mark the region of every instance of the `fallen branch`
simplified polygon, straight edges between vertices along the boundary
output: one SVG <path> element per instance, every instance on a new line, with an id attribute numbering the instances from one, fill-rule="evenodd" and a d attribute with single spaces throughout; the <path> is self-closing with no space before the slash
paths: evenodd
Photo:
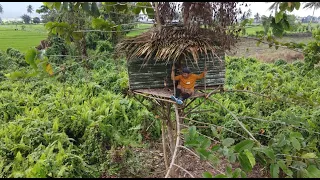
<path id="1" fill-rule="evenodd" d="M 195 178 L 192 174 L 185 169 L 180 166 L 176 164 L 172 164 L 175 166 L 181 169 L 185 172 L 190 176 L 193 178 Z"/>
<path id="2" fill-rule="evenodd" d="M 184 149 L 188 151 L 198 158 L 200 159 L 200 156 L 198 155 L 194 152 L 188 148 L 184 146 L 179 146 L 179 147 Z M 214 166 L 212 165 L 208 162 L 206 162 L 211 168 L 215 168 L 216 167 L 212 167 Z M 214 171 L 216 171 L 222 174 L 225 174 L 219 170 L 215 169 Z"/>

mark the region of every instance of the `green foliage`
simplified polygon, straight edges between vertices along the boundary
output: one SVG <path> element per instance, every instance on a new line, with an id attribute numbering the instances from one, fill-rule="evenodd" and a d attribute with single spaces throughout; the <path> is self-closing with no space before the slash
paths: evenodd
<path id="1" fill-rule="evenodd" d="M 113 51 L 113 47 L 111 43 L 108 41 L 97 41 L 97 45 L 96 50 L 97 53 L 107 52 L 111 52 Z"/>
<path id="2" fill-rule="evenodd" d="M 245 90 L 257 92 L 270 96 L 272 98 L 265 98 L 245 93 L 227 93 L 214 95 L 214 98 L 237 115 L 245 126 L 261 144 L 260 146 L 249 139 L 245 140 L 244 138 L 250 138 L 247 134 L 221 106 L 213 103 L 208 103 L 198 108 L 208 109 L 212 109 L 214 112 L 199 114 L 192 114 L 191 118 L 197 121 L 213 124 L 210 128 L 205 130 L 201 129 L 196 130 L 193 126 L 189 131 L 184 131 L 185 135 L 185 145 L 195 150 L 202 158 L 207 160 L 213 164 L 219 164 L 219 159 L 223 157 L 229 160 L 230 165 L 234 162 L 239 162 L 242 170 L 247 173 L 251 171 L 255 164 L 266 166 L 272 177 L 309 177 L 307 169 L 314 166 L 318 168 L 319 157 L 319 138 L 318 129 L 319 125 L 318 120 L 320 116 L 318 109 L 320 104 L 319 91 L 319 76 L 320 68 L 316 67 L 305 74 L 303 70 L 308 64 L 299 61 L 292 63 L 287 63 L 280 60 L 270 64 L 261 63 L 254 59 L 250 58 L 246 59 L 242 58 L 227 58 L 227 67 L 225 89 L 232 89 Z M 221 144 L 215 145 L 209 150 L 198 149 L 201 143 L 207 143 L 207 138 L 197 134 L 197 131 L 220 140 Z M 228 177 L 228 174 L 224 174 L 217 177 Z M 258 118 L 257 120 L 244 117 L 251 117 Z M 189 126 L 196 125 L 190 122 Z M 205 174 L 206 177 L 211 175 Z M 242 137 L 234 133 L 242 135 Z M 315 168 L 314 172 L 318 172 Z"/>
<path id="3" fill-rule="evenodd" d="M 128 87 L 128 79 L 123 63 L 119 72 L 114 62 L 105 58 L 99 61 L 92 61 L 93 70 L 87 75 L 80 65 L 70 70 L 62 76 L 67 76 L 63 84 L 56 80 L 62 77 L 53 78 L 33 77 L 37 81 L 25 80 L 7 80 L 0 82 L 1 93 L 0 98 L 0 177 L 40 177 L 47 178 L 66 177 L 70 178 L 79 177 L 99 177 L 106 171 L 112 172 L 116 174 L 120 171 L 128 170 L 126 175 L 133 176 L 145 175 L 148 169 L 142 169 L 146 164 L 141 164 L 141 158 L 134 155 L 123 155 L 123 162 L 114 162 L 109 155 L 115 146 L 137 147 L 141 146 L 142 137 L 139 132 L 143 127 L 143 121 L 151 121 L 152 115 L 138 102 L 133 99 L 124 96 L 120 93 L 123 87 Z M 37 54 L 31 49 L 26 55 L 26 60 L 31 64 L 37 61 Z M 149 131 L 154 133 L 158 131 L 151 127 Z M 90 77 L 85 84 L 82 79 Z M 2 52 L 1 57 L 8 55 Z M 85 73 L 81 78 L 79 73 Z"/>
<path id="4" fill-rule="evenodd" d="M 49 62 L 59 64 L 63 64 L 66 59 L 66 57 L 62 56 L 53 56 L 56 55 L 68 55 L 69 53 L 69 49 L 70 47 L 65 43 L 64 39 L 61 38 L 57 36 L 53 35 L 51 36 L 49 36 L 48 41 L 50 43 L 50 47 L 47 48 L 45 52 L 45 55 L 48 56 Z"/>

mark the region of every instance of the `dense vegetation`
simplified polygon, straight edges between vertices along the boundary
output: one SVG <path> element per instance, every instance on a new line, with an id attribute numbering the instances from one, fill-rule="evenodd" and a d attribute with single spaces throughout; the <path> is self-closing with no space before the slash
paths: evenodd
<path id="1" fill-rule="evenodd" d="M 90 12 L 93 17 L 86 18 L 81 10 L 67 11 L 69 5 L 71 10 L 81 3 L 62 3 L 66 13 L 60 13 L 58 19 L 52 18 L 54 10 L 44 10 L 53 22 L 46 23 L 46 27 L 49 32 L 48 40 L 51 44 L 44 52 L 31 49 L 24 53 L 14 48 L 8 48 L 0 53 L 0 177 L 108 177 L 112 176 L 125 177 L 147 177 L 152 169 L 136 154 L 130 151 L 134 148 L 147 146 L 146 140 L 151 138 L 154 142 L 159 140 L 161 132 L 160 121 L 151 111 L 155 108 L 149 100 L 143 100 L 148 109 L 127 94 L 128 78 L 126 63 L 123 59 L 114 60 L 112 54 L 115 44 L 127 33 L 73 32 L 91 27 L 104 30 L 111 30 L 110 26 L 116 25 L 117 30 L 128 30 L 134 26 L 119 25 L 123 19 L 116 16 L 97 18 L 97 13 L 116 13 L 123 8 L 128 11 L 142 10 L 108 2 L 100 9 L 93 5 Z M 207 101 L 199 107 L 212 112 L 191 114 L 185 121 L 189 128 L 183 130 L 185 140 L 184 145 L 196 151 L 202 159 L 208 160 L 217 166 L 223 158 L 227 159 L 227 167 L 224 173 L 215 177 L 245 177 L 257 163 L 263 165 L 272 177 L 320 177 L 319 150 L 319 117 L 320 90 L 319 71 L 320 51 L 319 46 L 320 30 L 315 28 L 312 33 L 314 40 L 306 44 L 282 43 L 274 40 L 274 36 L 265 32 L 256 32 L 261 39 L 266 38 L 270 45 L 282 45 L 303 50 L 305 60 L 289 64 L 282 59 L 271 64 L 263 63 L 251 58 L 227 57 L 225 89 L 243 91 L 218 93 L 211 96 L 216 102 Z M 286 9 L 298 9 L 301 4 L 294 2 L 280 5 L 280 14 L 270 18 L 271 33 L 281 36 L 292 27 L 289 16 L 283 14 Z M 59 9 L 61 3 L 47 3 L 46 4 Z M 82 3 L 80 7 L 88 13 L 87 3 Z M 240 168 L 232 170 L 235 162 L 240 162 Z M 202 129 L 196 129 L 199 124 L 207 126 Z M 211 173 L 204 173 L 204 177 L 212 177 Z M 129 17 L 124 23 L 134 22 Z M 213 137 L 215 141 L 210 141 L 207 137 Z M 248 132 L 241 125 L 239 121 L 243 123 Z M 249 94 L 253 91 L 261 94 Z M 151 10 L 149 5 L 146 11 Z M 148 139 L 143 134 L 148 134 Z M 107 8 L 111 6 L 118 8 Z"/>
<path id="2" fill-rule="evenodd" d="M 102 55 L 89 63 L 92 70 L 87 71 L 73 60 L 67 60 L 68 64 L 74 66 L 65 72 L 53 77 L 35 77 L 31 79 L 8 80 L 1 74 L 1 95 L 0 99 L 1 119 L 0 137 L 1 141 L 1 160 L 0 167 L 1 177 L 98 177 L 106 171 L 110 173 L 119 172 L 122 167 L 118 164 L 116 169 L 111 157 L 106 155 L 118 146 L 133 147 L 141 146 L 143 138 L 141 132 L 155 117 L 142 105 L 124 93 L 127 87 L 128 79 L 124 61 L 117 63 Z M 257 162 L 266 164 L 284 162 L 286 166 L 293 168 L 294 174 L 290 173 L 290 168 L 285 170 L 289 176 L 299 177 L 298 172 L 304 172 L 314 167 L 309 165 L 318 161 L 310 161 L 318 155 L 319 141 L 318 125 L 320 97 L 319 76 L 320 69 L 316 68 L 305 74 L 303 70 L 304 62 L 298 62 L 289 65 L 282 59 L 273 64 L 261 63 L 254 59 L 231 58 L 227 59 L 226 89 L 245 89 L 269 95 L 272 99 L 240 93 L 217 94 L 213 97 L 237 115 L 260 142 L 277 157 L 273 159 L 263 158 L 257 158 Z M 207 109 L 215 109 L 214 113 L 205 113 L 193 115 L 192 119 L 226 128 L 247 137 L 246 133 L 237 125 L 232 117 L 221 107 L 214 103 L 207 103 L 200 108 Z M 14 50 L 10 49 L 6 52 L 1 52 L 1 72 L 4 74 L 20 68 L 29 68 L 19 53 L 15 58 Z M 199 130 L 203 133 L 217 138 L 222 141 L 226 139 L 234 143 L 240 142 L 244 138 L 227 131 L 219 131 L 213 126 L 208 130 Z M 154 139 L 158 139 L 160 135 L 160 122 L 157 121 L 156 126 L 148 130 Z M 234 156 L 232 150 L 224 153 L 228 157 Z M 266 121 L 258 121 L 244 116 L 262 119 Z M 131 177 L 140 175 L 131 173 Z M 258 153 L 254 156 L 262 156 Z M 217 158 L 213 158 L 217 164 Z"/>

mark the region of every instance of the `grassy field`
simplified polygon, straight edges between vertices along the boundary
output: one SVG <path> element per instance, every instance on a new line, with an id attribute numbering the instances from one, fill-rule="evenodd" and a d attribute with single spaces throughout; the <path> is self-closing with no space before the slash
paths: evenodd
<path id="1" fill-rule="evenodd" d="M 0 25 L 0 50 L 4 51 L 8 48 L 11 47 L 19 50 L 23 52 L 24 52 L 31 47 L 35 47 L 35 46 L 39 45 L 40 41 L 47 38 L 47 34 L 43 25 L 25 25 L 25 29 L 23 31 L 21 25 Z M 19 30 L 14 30 L 17 29 Z"/>
<path id="2" fill-rule="evenodd" d="M 0 50 L 4 51 L 10 47 L 17 49 L 24 52 L 31 47 L 35 47 L 39 44 L 41 40 L 46 39 L 47 33 L 43 25 L 25 25 L 25 29 L 22 31 L 22 25 L 0 25 Z M 292 59 L 288 54 L 295 57 L 297 56 L 302 57 L 299 55 L 293 55 L 297 53 L 290 50 L 277 50 L 277 51 L 273 48 L 268 48 L 267 45 L 261 45 L 258 47 L 256 46 L 256 42 L 251 40 L 243 40 L 237 44 L 237 48 L 235 48 L 231 54 L 237 56 L 246 56 L 244 57 L 253 56 L 262 59 L 265 61 L 273 61 L 280 58 L 285 59 L 289 61 Z M 134 30 L 128 33 L 126 37 L 133 37 L 138 35 L 146 31 L 154 25 L 152 24 L 139 24 L 133 29 L 140 29 L 138 30 Z M 288 42 L 292 41 L 295 42 L 302 42 L 307 43 L 313 39 L 310 37 L 285 37 L 281 40 Z M 260 24 L 260 26 L 250 26 L 245 30 L 249 34 L 255 34 L 255 32 L 263 30 L 263 28 Z M 312 26 L 316 27 L 318 24 L 313 23 Z M 307 25 L 306 23 L 302 25 Z"/>
<path id="3" fill-rule="evenodd" d="M 154 25 L 152 24 L 139 24 L 134 28 L 136 29 L 140 29 L 142 30 L 138 30 L 130 31 L 127 35 L 127 37 L 133 37 L 138 35 L 142 33 L 147 31 L 148 29 L 146 28 L 150 28 Z"/>

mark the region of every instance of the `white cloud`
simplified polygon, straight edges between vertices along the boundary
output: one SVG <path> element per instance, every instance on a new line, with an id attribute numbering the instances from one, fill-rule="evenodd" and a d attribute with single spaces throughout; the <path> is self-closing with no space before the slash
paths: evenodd
<path id="1" fill-rule="evenodd" d="M 246 10 L 247 10 L 250 8 L 252 12 L 252 18 L 254 14 L 259 13 L 260 15 L 264 15 L 269 16 L 271 12 L 267 9 L 272 5 L 272 3 L 260 2 L 248 2 L 246 3 L 251 6 L 246 7 L 242 6 L 243 8 L 241 9 Z M 310 15 L 312 15 L 313 11 L 313 9 L 303 9 L 304 3 L 305 2 L 301 2 L 301 4 L 299 10 L 295 10 L 289 14 L 295 14 L 293 15 L 304 17 Z M 320 9 L 319 9 L 315 11 L 314 16 L 319 17 L 320 15 Z"/>
<path id="2" fill-rule="evenodd" d="M 17 19 L 24 14 L 28 14 L 29 16 L 29 13 L 27 13 L 27 7 L 28 5 L 32 5 L 34 12 L 31 14 L 31 17 L 40 17 L 40 15 L 39 14 L 35 12 L 43 3 L 41 2 L 0 2 L 3 8 L 3 14 L 0 14 L 0 17 L 3 19 Z"/>

